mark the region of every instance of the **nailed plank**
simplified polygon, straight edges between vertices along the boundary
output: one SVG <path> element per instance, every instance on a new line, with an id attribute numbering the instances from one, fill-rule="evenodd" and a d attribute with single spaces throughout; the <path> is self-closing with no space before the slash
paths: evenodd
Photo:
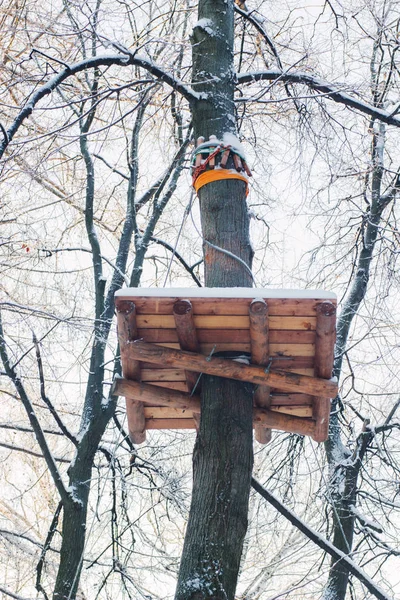
<path id="1" fill-rule="evenodd" d="M 186 380 L 182 379 L 181 381 L 151 381 L 151 385 L 153 385 L 157 387 L 161 387 L 173 390 L 184 391 L 182 392 L 187 392 L 187 385 Z"/>
<path id="2" fill-rule="evenodd" d="M 272 357 L 281 357 L 283 363 L 284 356 L 288 358 L 297 356 L 306 357 L 310 357 L 314 356 L 314 346 L 305 344 L 270 344 L 270 350 Z M 215 353 L 215 351 L 241 351 L 250 353 L 251 349 L 250 343 L 246 344 L 232 343 L 220 343 L 217 339 L 214 343 L 200 344 L 200 351 L 204 354 L 208 355 L 213 348 Z M 157 345 L 172 348 L 180 348 L 178 343 L 157 343 Z M 213 347 L 217 344 L 216 348 Z"/>
<path id="3" fill-rule="evenodd" d="M 247 315 L 252 298 L 190 298 L 193 308 L 194 314 L 199 315 L 213 314 L 214 315 Z M 269 315 L 274 316 L 315 316 L 315 307 L 317 303 L 321 302 L 321 299 L 289 298 L 265 298 L 269 308 Z M 162 314 L 171 315 L 173 310 L 173 305 L 180 297 L 166 297 L 162 298 L 158 297 L 128 296 L 124 297 L 124 299 L 134 301 L 137 308 L 138 314 Z M 116 298 L 116 304 L 122 300 L 121 296 Z"/>
<path id="4" fill-rule="evenodd" d="M 152 407 L 146 406 L 144 410 L 146 419 L 168 419 L 183 418 L 192 419 L 193 412 L 189 410 L 180 408 L 166 407 Z"/>
<path id="5" fill-rule="evenodd" d="M 148 343 L 139 340 L 130 343 L 130 351 L 132 358 L 149 362 L 165 364 L 175 367 L 245 381 L 259 385 L 267 385 L 285 391 L 306 393 L 314 396 L 331 397 L 335 396 L 337 392 L 337 385 L 332 381 L 310 377 L 283 371 L 266 373 L 264 368 L 254 365 L 247 365 L 232 360 L 205 356 Z"/>
<path id="6" fill-rule="evenodd" d="M 296 394 L 292 393 L 286 394 L 277 394 L 271 393 L 271 407 L 277 405 L 275 406 L 284 405 L 303 405 L 312 406 L 313 402 L 313 397 L 309 395 L 303 394 Z"/>
<path id="7" fill-rule="evenodd" d="M 270 358 L 269 341 L 268 312 L 268 308 L 267 303 L 263 300 L 253 300 L 250 305 L 249 309 L 250 329 L 251 355 L 251 360 L 252 364 L 262 365 L 267 366 Z M 254 401 L 256 407 L 269 408 L 270 404 L 270 387 L 265 385 L 259 385 L 254 392 Z M 258 442 L 262 444 L 268 443 L 271 439 L 271 429 L 255 425 L 255 437 Z"/>
<path id="8" fill-rule="evenodd" d="M 175 418 L 177 419 L 150 419 L 146 420 L 146 429 L 153 430 L 159 430 L 172 429 L 176 430 L 187 429 L 196 429 L 195 422 L 193 418 L 189 418 L 183 419 Z"/>
<path id="9" fill-rule="evenodd" d="M 312 406 L 271 406 L 270 409 L 273 412 L 279 412 L 283 414 L 286 414 L 304 418 L 312 418 Z"/>
<path id="10" fill-rule="evenodd" d="M 248 316 L 227 315 L 194 315 L 194 322 L 197 329 L 248 329 L 250 324 Z M 297 330 L 315 330 L 316 320 L 315 316 L 306 317 L 278 316 L 271 316 L 269 319 L 269 328 L 274 329 Z M 156 314 L 144 315 L 137 314 L 137 326 L 141 329 L 147 329 L 162 328 L 171 329 L 175 327 L 174 315 L 163 315 Z"/>
<path id="11" fill-rule="evenodd" d="M 197 337 L 196 327 L 194 322 L 191 302 L 188 300 L 182 299 L 175 302 L 173 308 L 173 314 L 175 322 L 176 330 L 180 347 L 183 350 L 199 353 L 200 349 L 199 343 Z M 190 393 L 194 389 L 199 379 L 199 374 L 191 371 L 185 371 L 185 376 L 187 384 L 188 390 Z"/>
<path id="12" fill-rule="evenodd" d="M 221 329 L 216 329 L 212 330 L 206 329 L 197 329 L 196 332 L 199 343 L 231 342 L 232 343 L 250 343 L 250 331 L 246 329 L 229 330 Z M 269 332 L 269 342 L 273 344 L 283 345 L 284 344 L 315 344 L 315 331 L 281 330 L 273 330 Z M 149 342 L 161 342 L 178 343 L 178 335 L 175 329 L 146 329 L 138 328 L 138 338 L 144 338 Z"/>
<path id="13" fill-rule="evenodd" d="M 271 368 L 276 369 L 282 370 L 287 370 L 306 369 L 314 370 L 314 357 L 272 357 L 272 364 Z M 142 369 L 154 369 L 155 365 L 144 361 L 140 363 Z M 164 369 L 171 368 L 166 365 L 157 365 L 156 368 L 159 369 Z"/>
<path id="14" fill-rule="evenodd" d="M 141 376 L 141 381 L 148 382 L 155 382 L 162 381 L 167 382 L 186 381 L 186 372 L 182 369 L 170 369 L 166 368 L 158 369 L 153 367 L 153 369 L 142 369 Z M 313 376 L 315 371 L 311 368 L 305 369 L 293 367 L 295 368 L 286 369 L 288 372 L 297 373 L 301 375 Z M 277 369 L 271 369 L 271 372 L 277 371 Z M 196 377 L 196 382 L 197 380 L 198 374 Z"/>
<path id="15" fill-rule="evenodd" d="M 187 418 L 192 418 L 193 412 L 190 410 L 171 406 L 167 407 L 163 406 L 150 406 L 146 404 L 144 411 L 146 419 L 164 419 Z M 276 407 L 270 410 L 272 411 L 299 417 L 312 418 L 312 407 Z M 257 424 L 255 428 L 256 431 L 259 426 Z"/>
<path id="16" fill-rule="evenodd" d="M 141 380 L 145 382 L 156 381 L 170 381 L 168 382 L 177 381 L 185 381 L 185 373 L 183 369 L 169 369 L 171 368 L 158 369 L 153 367 L 153 369 L 142 369 L 142 375 Z"/>
<path id="17" fill-rule="evenodd" d="M 194 429 L 194 422 L 189 416 L 190 412 L 198 413 L 200 409 L 200 400 L 198 396 L 191 397 L 187 392 L 181 392 L 156 388 L 151 385 L 132 381 L 120 378 L 116 378 L 113 385 L 112 393 L 118 395 L 129 395 L 146 403 L 146 415 L 153 415 L 153 418 L 146 419 L 146 427 L 154 429 L 173 429 L 189 427 Z M 275 411 L 255 408 L 253 416 L 255 426 L 263 426 L 306 435 L 314 435 L 315 425 L 311 419 L 303 418 L 282 412 L 282 410 L 288 411 L 288 407 L 276 407 Z M 293 411 L 297 411 L 306 416 L 310 413 L 310 407 L 293 407 Z M 167 409 L 160 411 L 154 407 L 148 406 L 156 404 Z M 185 419 L 181 418 L 183 414 L 188 415 Z M 185 413 L 179 412 L 185 409 Z M 173 418 L 165 418 L 166 415 Z M 162 415 L 162 419 L 157 417 Z"/>
<path id="18" fill-rule="evenodd" d="M 316 310 L 317 315 L 315 353 L 315 376 L 329 379 L 332 375 L 334 356 L 334 345 L 336 337 L 336 306 L 330 302 L 326 301 L 318 304 Z M 315 398 L 313 405 L 313 417 L 316 423 L 315 441 L 324 442 L 328 436 L 330 409 L 330 403 L 329 399 L 323 398 Z"/>
<path id="19" fill-rule="evenodd" d="M 128 301 L 123 302 L 118 302 L 117 309 L 117 328 L 121 359 L 122 369 L 124 376 L 133 380 L 140 380 L 140 363 L 136 360 L 131 358 L 129 350 L 130 343 L 137 338 L 136 310 L 135 303 Z M 145 420 L 143 408 L 143 404 L 128 396 L 126 398 L 126 407 L 129 435 L 133 443 L 139 444 L 144 442 L 146 438 L 145 429 Z"/>

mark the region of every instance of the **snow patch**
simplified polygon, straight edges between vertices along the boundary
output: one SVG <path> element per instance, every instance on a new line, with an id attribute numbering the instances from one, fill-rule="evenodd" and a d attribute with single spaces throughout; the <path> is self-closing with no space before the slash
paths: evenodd
<path id="1" fill-rule="evenodd" d="M 198 27 L 205 31 L 207 33 L 212 36 L 213 36 L 217 35 L 213 27 L 214 24 L 212 20 L 207 18 L 201 18 L 194 26 L 194 28 Z"/>
<path id="2" fill-rule="evenodd" d="M 244 159 L 246 159 L 245 155 L 245 151 L 240 141 L 237 137 L 237 136 L 230 132 L 225 132 L 223 135 L 223 143 L 232 147 L 233 150 L 238 152 Z"/>
<path id="3" fill-rule="evenodd" d="M 335 293 L 322 290 L 308 289 L 304 290 L 292 289 L 245 288 L 241 287 L 217 288 L 198 287 L 194 288 L 126 288 L 119 289 L 114 296 L 122 298 L 139 297 L 155 297 L 168 298 L 172 297 L 187 298 L 265 298 L 312 299 L 319 300 L 336 299 Z"/>

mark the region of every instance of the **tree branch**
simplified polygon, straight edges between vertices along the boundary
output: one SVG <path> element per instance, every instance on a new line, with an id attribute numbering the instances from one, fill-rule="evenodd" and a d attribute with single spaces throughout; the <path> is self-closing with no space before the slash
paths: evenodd
<path id="1" fill-rule="evenodd" d="M 31 425 L 52 477 L 61 498 L 64 502 L 73 501 L 73 497 L 68 492 L 63 482 L 61 475 L 58 470 L 55 460 L 47 444 L 47 442 L 36 415 L 32 404 L 18 375 L 10 364 L 5 340 L 3 331 L 3 327 L 0 312 L 0 355 L 7 375 L 12 381 L 20 397 L 25 409 Z"/>
<path id="2" fill-rule="evenodd" d="M 179 253 L 169 244 L 163 240 L 154 236 L 150 236 L 150 240 L 162 246 L 173 253 L 176 258 L 182 265 L 185 269 L 191 276 L 195 282 L 198 287 L 202 287 L 202 284 L 193 272 L 193 267 L 190 267 Z M 195 263 L 196 267 L 198 263 Z"/>
<path id="3" fill-rule="evenodd" d="M 393 116 L 393 114 L 354 97 L 341 90 L 335 85 L 315 77 L 307 73 L 303 72 L 292 73 L 279 70 L 264 71 L 238 74 L 237 81 L 240 85 L 264 80 L 269 81 L 273 81 L 278 80 L 283 83 L 289 83 L 305 85 L 312 89 L 323 93 L 337 103 L 342 104 L 349 108 L 352 108 L 372 118 L 376 119 L 389 125 L 400 127 L 400 118 Z"/>
<path id="4" fill-rule="evenodd" d="M 362 571 L 358 565 L 345 554 L 339 550 L 332 544 L 300 519 L 290 510 L 283 506 L 277 497 L 263 487 L 256 479 L 252 478 L 251 482 L 253 489 L 257 492 L 284 516 L 290 523 L 296 527 L 312 541 L 323 550 L 336 560 L 341 562 L 368 590 L 372 594 L 380 600 L 391 600 L 391 598 L 382 590 Z"/>
<path id="5" fill-rule="evenodd" d="M 3 140 L 0 146 L 0 159 L 7 147 L 24 121 L 29 117 L 40 100 L 48 95 L 70 77 L 88 69 L 93 69 L 101 67 L 119 66 L 123 67 L 135 65 L 146 70 L 159 80 L 166 83 L 179 92 L 189 101 L 194 101 L 199 99 L 200 95 L 195 92 L 181 81 L 177 79 L 147 58 L 132 53 L 124 55 L 108 55 L 93 57 L 83 60 L 66 67 L 38 89 L 29 99 L 19 113 L 7 132 L 2 126 Z"/>

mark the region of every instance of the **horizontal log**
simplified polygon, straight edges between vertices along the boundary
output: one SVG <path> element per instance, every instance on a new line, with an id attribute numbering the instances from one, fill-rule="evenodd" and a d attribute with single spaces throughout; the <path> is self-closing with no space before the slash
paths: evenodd
<path id="1" fill-rule="evenodd" d="M 252 298 L 190 298 L 194 313 L 198 315 L 204 314 L 225 315 L 248 315 L 249 308 Z M 316 304 L 321 302 L 321 299 L 287 298 L 265 298 L 269 308 L 269 314 L 273 316 L 315 316 L 315 310 Z M 174 303 L 181 298 L 175 297 L 162 298 L 158 297 L 128 296 L 125 297 L 119 296 L 115 299 L 116 305 L 125 300 L 129 300 L 135 302 L 139 314 L 172 314 Z M 335 299 L 330 301 L 335 304 Z"/>
<path id="2" fill-rule="evenodd" d="M 253 424 L 256 426 L 262 425 L 270 429 L 275 429 L 307 436 L 314 438 L 315 424 L 313 420 L 289 415 L 264 409 L 254 408 Z"/>
<path id="3" fill-rule="evenodd" d="M 248 329 L 250 325 L 249 316 L 241 316 L 233 315 L 229 316 L 223 315 L 194 315 L 194 322 L 196 329 Z M 307 317 L 277 316 L 271 316 L 269 319 L 269 329 L 302 330 L 315 330 L 316 324 L 316 316 Z M 175 327 L 174 315 L 161 315 L 157 314 L 149 315 L 137 314 L 137 327 L 140 329 L 146 329 L 163 328 L 170 329 Z"/>
<path id="4" fill-rule="evenodd" d="M 187 418 L 175 418 L 146 419 L 146 429 L 172 429 L 195 428 L 193 419 L 189 418 L 189 411 L 200 413 L 200 398 L 195 396 L 190 397 L 188 393 L 184 393 L 172 390 L 164 390 L 151 385 L 123 379 L 117 376 L 113 382 L 112 395 L 127 395 L 147 405 L 145 411 L 146 413 L 149 404 L 159 406 L 187 411 Z M 300 434 L 314 436 L 315 424 L 311 419 L 285 414 L 276 410 L 267 410 L 255 408 L 253 414 L 254 426 L 262 426 Z M 157 412 L 153 410 L 152 414 L 156 416 Z M 174 414 L 179 414 L 175 409 Z"/>
<path id="5" fill-rule="evenodd" d="M 228 330 L 222 329 L 196 329 L 198 341 L 201 343 L 228 342 L 233 343 L 250 343 L 250 331 L 247 329 Z M 273 330 L 269 332 L 270 344 L 315 344 L 315 331 L 281 330 Z M 138 328 L 138 338 L 144 338 L 149 342 L 167 342 L 178 343 L 178 335 L 176 329 L 160 329 Z"/>
<path id="6" fill-rule="evenodd" d="M 156 345 L 137 340 L 130 343 L 130 354 L 133 359 L 154 363 L 162 364 L 208 374 L 245 381 L 258 385 L 265 385 L 285 391 L 306 393 L 315 396 L 331 398 L 337 394 L 337 384 L 332 381 L 282 371 L 276 372 L 266 372 L 265 368 L 261 366 L 243 364 L 233 360 L 214 357 L 209 357 Z"/>
<path id="7" fill-rule="evenodd" d="M 186 392 L 182 392 L 174 390 L 166 390 L 162 388 L 147 384 L 116 377 L 113 383 L 112 390 L 112 395 L 128 396 L 146 404 L 163 406 L 183 409 L 195 412 L 200 412 L 200 401 L 199 397 L 192 397 Z"/>

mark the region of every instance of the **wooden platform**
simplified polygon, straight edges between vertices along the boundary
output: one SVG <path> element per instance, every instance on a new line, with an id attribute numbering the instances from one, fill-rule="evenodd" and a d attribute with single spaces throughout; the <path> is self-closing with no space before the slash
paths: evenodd
<path id="1" fill-rule="evenodd" d="M 336 393 L 336 384 L 330 380 L 333 364 L 333 351 L 335 339 L 336 297 L 332 293 L 314 291 L 272 290 L 247 288 L 149 289 L 126 288 L 117 292 L 115 300 L 118 318 L 118 331 L 124 379 L 116 379 L 113 393 L 127 397 L 127 413 L 130 436 L 135 443 L 144 442 L 146 429 L 194 429 L 200 411 L 201 373 L 209 373 L 256 383 L 254 417 L 256 437 L 260 442 L 267 442 L 273 428 L 312 436 L 317 441 L 326 440 L 328 429 L 330 400 Z"/>

